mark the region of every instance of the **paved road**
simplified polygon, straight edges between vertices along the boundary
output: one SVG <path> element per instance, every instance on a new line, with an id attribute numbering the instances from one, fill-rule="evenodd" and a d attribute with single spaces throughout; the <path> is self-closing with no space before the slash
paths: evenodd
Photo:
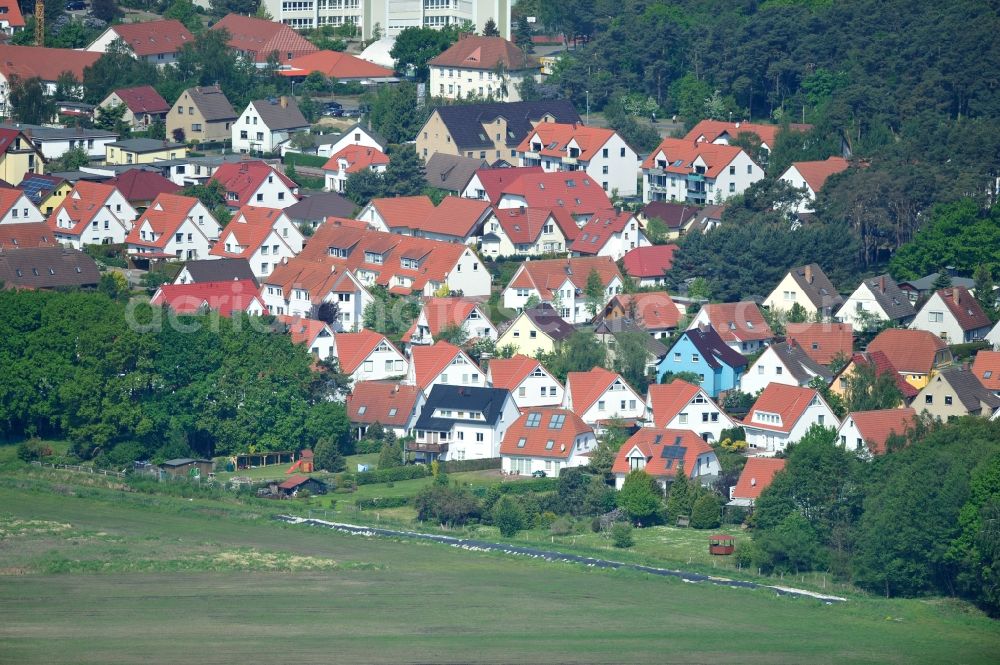
<path id="1" fill-rule="evenodd" d="M 464 539 L 436 534 L 396 530 L 282 515 L 277 518 L 291 524 L 326 528 L 353 535 L 404 538 L 432 541 L 472 551 L 492 551 L 547 560 L 576 563 L 598 568 L 634 570 L 660 576 L 675 577 L 691 583 L 707 583 L 735 588 L 756 589 L 769 589 L 780 595 L 817 599 L 827 603 L 846 602 L 846 598 L 816 593 L 808 590 L 774 585 L 769 585 L 714 576 L 601 559 L 548 550 L 470 539 Z"/>

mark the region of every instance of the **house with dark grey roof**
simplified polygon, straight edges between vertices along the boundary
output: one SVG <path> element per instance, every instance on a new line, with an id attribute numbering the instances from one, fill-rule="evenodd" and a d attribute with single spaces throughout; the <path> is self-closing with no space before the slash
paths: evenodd
<path id="1" fill-rule="evenodd" d="M 490 167 L 485 160 L 441 153 L 434 153 L 425 165 L 425 178 L 429 186 L 459 195 L 466 187 L 477 170 Z"/>
<path id="2" fill-rule="evenodd" d="M 296 226 L 307 225 L 315 230 L 328 217 L 353 218 L 356 205 L 337 192 L 322 192 L 308 195 L 297 203 L 282 210 Z"/>
<path id="3" fill-rule="evenodd" d="M 773 311 L 789 311 L 797 304 L 803 308 L 808 315 L 813 316 L 818 312 L 824 317 L 828 318 L 843 305 L 844 300 L 818 264 L 814 263 L 803 266 L 795 267 L 790 270 L 775 289 L 764 301 L 764 306 Z"/>
<path id="4" fill-rule="evenodd" d="M 675 375 L 683 372 L 695 374 L 699 377 L 698 383 L 713 399 L 718 397 L 720 392 L 730 390 L 737 387 L 747 366 L 747 359 L 728 345 L 714 328 L 707 325 L 702 325 L 685 331 L 669 350 L 657 366 L 657 380 L 660 384 L 668 374 Z"/>
<path id="5" fill-rule="evenodd" d="M 506 431 L 520 414 L 508 389 L 436 384 L 431 390 L 414 427 L 415 440 L 407 445 L 407 451 L 413 453 L 418 461 L 478 459 L 496 458 L 500 457 L 500 445 Z"/>
<path id="6" fill-rule="evenodd" d="M 167 115 L 166 126 L 166 135 L 172 139 L 190 142 L 206 142 L 223 141 L 231 138 L 231 127 L 237 118 L 237 114 L 219 86 L 202 86 L 188 89 L 181 94 Z"/>
<path id="7" fill-rule="evenodd" d="M 687 203 L 668 201 L 651 201 L 644 206 L 639 213 L 639 218 L 645 229 L 653 218 L 659 220 L 667 227 L 666 235 L 667 239 L 673 239 L 685 233 L 697 220 L 698 214 L 701 209 L 699 206 Z"/>
<path id="8" fill-rule="evenodd" d="M 0 252 L 0 282 L 7 288 L 50 289 L 54 288 L 75 287 L 88 288 L 97 286 L 100 280 L 100 274 L 94 260 L 86 254 L 78 250 L 56 246 L 24 248 Z"/>
<path id="9" fill-rule="evenodd" d="M 768 384 L 773 383 L 805 387 L 816 377 L 821 377 L 828 385 L 833 379 L 833 374 L 829 369 L 813 360 L 805 350 L 792 340 L 768 346 L 741 379 L 740 390 L 752 395 L 765 388 Z"/>
<path id="10" fill-rule="evenodd" d="M 647 358 L 646 365 L 647 371 L 652 370 L 666 353 L 668 349 L 660 340 L 656 339 L 644 328 L 631 319 L 623 317 L 617 318 L 600 318 L 594 328 L 595 336 L 607 347 L 608 363 L 612 363 L 614 359 L 619 335 L 627 333 L 636 333 L 640 335 L 647 351 Z"/>
<path id="11" fill-rule="evenodd" d="M 524 102 L 475 104 L 435 107 L 427 121 L 418 133 L 416 139 L 417 152 L 426 162 L 435 152 L 487 160 L 492 163 L 498 160 L 505 160 L 516 164 L 516 148 L 539 122 L 574 123 L 582 122 L 576 110 L 568 100 L 540 100 Z"/>
<path id="12" fill-rule="evenodd" d="M 19 127 L 10 123 L 3 123 L 0 127 L 8 129 L 19 128 L 41 152 L 46 160 L 57 159 L 72 149 L 79 148 L 85 150 L 91 159 L 100 159 L 105 156 L 107 144 L 117 141 L 120 135 L 116 132 L 100 129 L 74 127 L 70 128 L 56 127 L 51 127 L 21 123 Z"/>
<path id="13" fill-rule="evenodd" d="M 222 259 L 200 260 L 193 260 L 186 263 L 175 279 L 174 284 L 185 284 L 213 282 L 251 280 L 256 284 L 257 280 L 252 271 L 250 264 L 246 258 L 223 258 Z"/>
<path id="14" fill-rule="evenodd" d="M 294 97 L 282 96 L 278 98 L 252 100 L 231 128 L 233 152 L 252 153 L 272 153 L 295 133 L 308 133 L 311 125 L 301 112 Z"/>
<path id="15" fill-rule="evenodd" d="M 990 418 L 996 417 L 1000 408 L 1000 398 L 982 384 L 978 377 L 966 366 L 955 366 L 949 368 L 945 368 L 933 376 L 928 383 L 919 393 L 911 405 L 919 413 L 924 412 L 943 421 L 968 415 Z"/>
<path id="16" fill-rule="evenodd" d="M 512 346 L 516 352 L 533 357 L 540 352 L 550 353 L 563 341 L 576 332 L 576 328 L 559 316 L 558 312 L 548 303 L 540 303 L 532 307 L 526 308 L 504 327 L 498 329 L 497 348 Z"/>
<path id="17" fill-rule="evenodd" d="M 911 303 L 915 303 L 922 298 L 929 296 L 937 289 L 936 285 L 940 275 L 938 271 L 920 278 L 898 282 L 900 289 L 907 294 Z M 968 289 L 975 289 L 975 280 L 970 278 L 955 275 L 952 268 L 947 268 L 948 276 L 952 286 L 961 287 Z"/>
<path id="18" fill-rule="evenodd" d="M 916 315 L 916 311 L 908 296 L 888 274 L 863 280 L 835 314 L 836 321 L 850 324 L 854 330 L 864 330 L 879 322 L 889 321 L 904 326 L 909 324 Z"/>

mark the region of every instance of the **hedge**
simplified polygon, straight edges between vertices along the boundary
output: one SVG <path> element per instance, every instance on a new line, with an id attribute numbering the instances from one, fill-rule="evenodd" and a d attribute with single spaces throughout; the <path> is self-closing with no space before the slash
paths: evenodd
<path id="1" fill-rule="evenodd" d="M 289 152 L 283 156 L 283 162 L 285 166 L 291 165 L 300 165 L 312 167 L 322 168 L 329 159 L 320 156 L 301 153 Z"/>
<path id="2" fill-rule="evenodd" d="M 987 350 L 992 348 L 988 341 L 973 342 L 953 345 L 950 348 L 955 362 L 971 358 L 976 353 L 982 350 Z"/>
<path id="3" fill-rule="evenodd" d="M 363 485 L 422 478 L 431 475 L 430 466 L 416 464 L 366 472 L 361 472 L 356 474 L 356 482 L 359 486 Z"/>
<path id="4" fill-rule="evenodd" d="M 411 499 L 408 497 L 377 497 L 368 499 L 360 499 L 355 501 L 356 507 L 361 510 L 391 508 L 402 507 L 410 504 Z"/>
<path id="5" fill-rule="evenodd" d="M 543 478 L 536 478 L 515 482 L 499 484 L 501 492 L 507 494 L 518 494 L 537 493 L 554 491 L 558 489 L 558 478 L 552 477 L 547 477 Z"/>
<path id="6" fill-rule="evenodd" d="M 458 460 L 443 462 L 441 465 L 441 471 L 447 473 L 452 473 L 493 469 L 497 469 L 501 468 L 501 458 L 485 458 L 487 459 L 467 460 Z"/>

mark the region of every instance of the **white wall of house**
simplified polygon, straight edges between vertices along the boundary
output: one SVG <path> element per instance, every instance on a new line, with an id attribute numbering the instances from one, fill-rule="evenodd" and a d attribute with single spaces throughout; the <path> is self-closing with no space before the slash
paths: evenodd
<path id="1" fill-rule="evenodd" d="M 451 292 L 461 292 L 467 296 L 489 296 L 491 289 L 491 276 L 482 264 L 480 259 L 470 248 L 465 248 L 454 268 L 447 273 L 446 282 Z M 433 295 L 436 288 L 428 288 L 430 284 L 424 290 L 425 295 Z"/>
<path id="2" fill-rule="evenodd" d="M 346 159 L 338 159 L 338 170 L 325 169 L 324 174 L 325 181 L 324 188 L 327 191 L 332 191 L 342 193 L 345 191 L 346 183 L 348 178 L 351 174 L 346 171 L 350 165 Z M 388 165 L 383 164 L 379 164 L 368 167 L 372 172 L 384 174 Z"/>
<path id="3" fill-rule="evenodd" d="M 251 102 L 231 127 L 232 139 L 232 148 L 234 152 L 253 153 L 261 152 L 268 153 L 273 152 L 278 145 L 288 140 L 292 133 L 309 133 L 309 126 L 290 130 L 289 129 L 273 130 L 268 127 L 252 102 Z"/>
<path id="4" fill-rule="evenodd" d="M 714 476 L 721 473 L 721 467 L 714 452 L 706 452 L 697 457 L 692 471 L 689 475 L 693 478 L 698 478 L 704 476 Z M 641 469 L 645 469 L 646 457 L 638 447 L 632 447 L 627 456 L 630 461 L 630 466 Z M 615 473 L 615 486 L 617 490 L 621 490 L 627 474 Z M 668 488 L 666 480 L 660 477 L 655 477 L 656 482 L 665 492 Z"/>
<path id="5" fill-rule="evenodd" d="M 764 171 L 745 152 L 741 152 L 714 178 L 705 177 L 705 203 L 722 203 L 731 197 L 743 193 L 750 185 L 764 178 Z M 667 173 L 658 172 L 654 169 L 643 169 L 643 201 L 648 202 L 653 200 L 676 201 L 687 201 L 689 196 L 687 188 L 687 174 Z M 705 162 L 700 157 L 695 160 L 696 165 L 705 166 Z M 663 179 L 664 184 L 657 189 L 659 179 Z"/>
<path id="6" fill-rule="evenodd" d="M 321 297 L 321 302 L 337 303 L 339 310 L 339 320 L 330 325 L 335 332 L 349 332 L 363 329 L 363 310 L 374 298 L 355 281 L 356 290 L 352 292 L 330 292 Z M 309 290 L 300 288 L 291 288 L 287 294 L 280 285 L 269 284 L 263 279 L 261 287 L 261 296 L 272 315 L 285 314 L 310 318 L 313 314 L 314 305 Z"/>
<path id="7" fill-rule="evenodd" d="M 862 282 L 835 314 L 835 319 L 839 322 L 850 324 L 853 329 L 858 331 L 861 327 L 857 316 L 863 312 L 865 317 L 870 320 L 875 319 L 881 321 L 888 320 L 888 316 L 877 301 L 866 283 Z"/>
<path id="8" fill-rule="evenodd" d="M 295 256 L 297 252 L 282 238 L 277 229 L 272 229 L 264 240 L 251 255 L 247 257 L 254 275 L 259 279 L 268 276 L 278 265 Z M 237 223 L 228 225 L 218 242 L 223 246 L 226 252 L 241 252 L 240 237 L 241 226 L 247 232 L 246 225 Z"/>
<path id="9" fill-rule="evenodd" d="M 320 360 L 325 360 L 334 355 L 335 349 L 335 338 L 325 327 L 311 342 L 307 347 L 310 353 Z"/>
<path id="10" fill-rule="evenodd" d="M 519 166 L 539 166 L 546 172 L 573 171 L 583 171 L 610 195 L 615 191 L 621 196 L 635 196 L 638 192 L 639 159 L 637 153 L 615 132 L 590 160 L 582 160 L 565 156 L 561 158 L 540 154 L 536 152 L 517 152 Z M 579 147 L 572 140 L 567 147 Z"/>
<path id="11" fill-rule="evenodd" d="M 433 386 L 438 384 L 447 385 L 488 387 L 485 373 L 477 366 L 463 353 L 459 352 L 455 357 L 428 385 L 423 388 L 423 393 L 428 396 Z M 407 383 L 416 384 L 414 365 L 411 362 L 407 376 Z"/>
<path id="12" fill-rule="evenodd" d="M 112 42 L 119 38 L 119 36 L 113 26 L 107 29 L 92 43 L 85 50 L 95 52 L 107 53 L 108 49 Z M 152 54 L 144 56 L 137 56 L 130 47 L 129 51 L 132 57 L 142 61 L 151 63 L 159 67 L 176 62 L 177 58 L 177 52 L 167 53 Z"/>
<path id="13" fill-rule="evenodd" d="M 318 147 L 317 152 L 318 156 L 329 157 L 336 154 L 348 146 L 355 145 L 374 148 L 384 152 L 388 146 L 381 143 L 376 139 L 366 130 L 360 126 L 356 126 L 348 132 L 342 135 L 340 139 L 336 142 L 331 144 L 324 144 Z"/>
<path id="14" fill-rule="evenodd" d="M 405 357 L 388 342 L 382 341 L 357 368 L 352 374 L 354 382 L 387 379 L 393 377 L 406 376 L 409 364 Z"/>
<path id="15" fill-rule="evenodd" d="M 568 278 L 558 290 L 559 308 L 553 301 L 553 297 L 547 293 L 543 295 L 533 288 L 506 288 L 503 292 L 504 307 L 521 310 L 529 298 L 533 295 L 537 296 L 541 302 L 551 304 L 559 311 L 561 317 L 571 323 L 587 323 L 593 318 L 587 306 L 585 293 L 577 294 L 575 286 Z M 611 298 L 622 292 L 621 281 L 617 276 L 611 280 L 606 288 L 604 302 L 600 304 L 599 312 Z"/>
<path id="16" fill-rule="evenodd" d="M 522 409 L 530 407 L 559 405 L 563 403 L 565 396 L 565 390 L 557 381 L 540 366 L 512 390 L 513 398 L 517 406 Z"/>
<path id="17" fill-rule="evenodd" d="M 575 436 L 572 450 L 567 457 L 562 458 L 510 455 L 502 455 L 501 465 L 504 472 L 522 476 L 530 476 L 536 472 L 544 472 L 547 477 L 558 477 L 563 469 L 588 465 L 590 458 L 584 454 L 596 448 L 597 444 L 597 438 L 591 431 Z"/>
<path id="18" fill-rule="evenodd" d="M 778 286 L 774 289 L 764 302 L 764 306 L 773 311 L 789 311 L 796 302 L 805 309 L 806 313 L 811 315 L 816 313 L 817 309 L 810 299 L 804 292 L 791 274 L 787 273 Z"/>
<path id="19" fill-rule="evenodd" d="M 650 246 L 650 242 L 633 216 L 623 231 L 613 233 L 598 252 L 597 256 L 607 256 L 616 261 L 622 259 L 627 252 L 637 247 Z"/>
<path id="20" fill-rule="evenodd" d="M 604 421 L 615 418 L 627 419 L 644 418 L 646 411 L 645 400 L 635 392 L 621 380 L 618 379 L 604 391 L 597 401 L 588 407 L 584 413 L 579 413 L 580 405 L 575 406 L 570 403 L 571 394 L 566 392 L 562 407 L 573 410 L 579 414 L 584 422 L 592 426 L 599 421 Z"/>
<path id="21" fill-rule="evenodd" d="M 101 210 L 97 211 L 85 230 L 79 236 L 71 235 L 71 231 L 76 225 L 69 217 L 64 208 L 60 208 L 56 217 L 56 228 L 54 234 L 57 240 L 78 249 L 87 244 L 123 243 L 138 213 L 116 188 L 108 198 Z"/>
<path id="22" fill-rule="evenodd" d="M 816 194 L 809 185 L 793 163 L 778 179 L 789 183 L 793 188 L 805 189 L 806 194 L 804 198 L 797 203 L 796 212 L 803 213 L 809 213 L 813 212 L 813 205 L 816 199 Z"/>
<path id="23" fill-rule="evenodd" d="M 34 223 L 43 222 L 47 219 L 29 198 L 23 193 L 0 219 L 0 224 Z"/>
<path id="24" fill-rule="evenodd" d="M 161 252 L 175 256 L 179 259 L 192 260 L 208 258 L 208 253 L 212 243 L 206 234 L 204 228 L 189 218 L 184 220 L 170 236 L 167 242 L 162 249 L 156 249 L 141 245 L 129 244 L 128 250 L 136 252 L 140 254 L 148 252 Z M 148 221 L 144 221 L 140 227 L 140 239 L 156 240 L 160 236 L 156 235 Z M 215 228 L 218 229 L 218 224 L 214 224 Z"/>
<path id="25" fill-rule="evenodd" d="M 837 440 L 841 446 L 849 450 L 860 451 L 866 454 L 869 452 L 866 443 L 865 445 L 864 437 L 852 418 L 848 415 L 838 429 L 838 436 Z"/>
<path id="26" fill-rule="evenodd" d="M 951 311 L 943 300 L 941 294 L 934 292 L 919 311 L 909 327 L 916 330 L 929 331 L 950 344 L 960 344 L 966 341 L 966 334 Z"/>
<path id="27" fill-rule="evenodd" d="M 756 450 L 758 454 L 771 455 L 784 450 L 788 444 L 799 441 L 813 424 L 819 424 L 825 427 L 839 428 L 840 423 L 836 416 L 823 400 L 817 397 L 805 410 L 788 433 L 766 429 L 753 427 L 753 421 L 747 420 L 744 425 L 748 443 L 751 449 Z"/>
<path id="28" fill-rule="evenodd" d="M 704 390 L 700 390 L 689 403 L 663 426 L 668 429 L 690 430 L 699 434 L 707 441 L 720 441 L 722 430 L 735 427 L 733 420 L 715 404 Z M 647 407 L 650 419 L 645 425 L 653 427 L 657 425 L 652 421 L 655 416 L 651 405 L 647 400 Z"/>
<path id="29" fill-rule="evenodd" d="M 245 205 L 283 209 L 297 203 L 298 199 L 288 186 L 276 175 L 272 173 L 267 178 L 250 196 L 250 201 L 237 201 L 227 200 L 227 204 L 232 208 L 238 208 Z"/>
<path id="30" fill-rule="evenodd" d="M 775 383 L 794 386 L 801 385 L 774 351 L 772 347 L 768 347 L 758 358 L 742 377 L 740 384 L 740 391 L 753 395 L 762 390 L 771 383 Z"/>
<path id="31" fill-rule="evenodd" d="M 530 244 L 520 243 L 514 244 L 500 223 L 494 217 L 486 221 L 483 230 L 484 238 L 482 242 L 481 252 L 485 255 L 493 257 L 520 255 L 532 256 L 566 251 L 568 243 L 559 226 L 551 216 L 544 225 L 536 240 Z M 486 240 L 485 236 L 492 233 L 496 236 L 496 240 Z"/>
<path id="32" fill-rule="evenodd" d="M 526 77 L 531 76 L 537 80 L 536 70 L 506 72 L 503 76 L 491 70 L 475 69 L 465 69 L 452 67 L 430 66 L 429 95 L 449 99 L 464 99 L 472 97 L 485 98 L 491 95 L 495 100 L 503 102 L 514 102 L 521 101 L 519 87 Z M 506 88 L 506 94 L 502 94 L 501 86 Z"/>

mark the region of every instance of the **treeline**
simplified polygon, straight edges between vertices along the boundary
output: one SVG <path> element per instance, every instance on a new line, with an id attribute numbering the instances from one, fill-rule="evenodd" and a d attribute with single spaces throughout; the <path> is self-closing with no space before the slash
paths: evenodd
<path id="1" fill-rule="evenodd" d="M 11 439 L 34 436 L 70 439 L 72 455 L 104 464 L 122 465 L 137 459 L 208 456 L 253 450 L 283 450 L 314 446 L 321 438 L 335 441 L 345 453 L 350 445 L 349 425 L 342 405 L 329 399 L 340 388 L 337 375 L 330 370 L 312 371 L 312 358 L 303 347 L 293 345 L 288 335 L 271 332 L 264 320 L 252 321 L 246 317 L 221 318 L 214 314 L 177 317 L 145 304 L 127 304 L 98 293 L 75 292 L 1 291 L 0 296 L 0 418 L 0 438 Z"/>
<path id="2" fill-rule="evenodd" d="M 789 450 L 786 469 L 776 475 L 772 484 L 761 494 L 752 517 L 754 563 L 768 572 L 826 571 L 885 597 L 935 595 L 959 596 L 974 602 L 994 616 L 1000 615 L 1000 422 L 968 417 L 947 424 L 920 421 L 910 433 L 890 439 L 889 452 L 867 463 L 837 444 L 835 431 L 816 427 Z"/>

